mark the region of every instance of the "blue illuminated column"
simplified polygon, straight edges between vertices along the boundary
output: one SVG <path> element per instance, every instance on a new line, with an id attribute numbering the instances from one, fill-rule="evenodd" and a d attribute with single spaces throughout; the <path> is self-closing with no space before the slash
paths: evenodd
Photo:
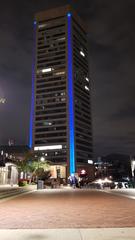
<path id="1" fill-rule="evenodd" d="M 70 160 L 69 158 L 70 170 L 70 174 L 76 173 L 75 172 L 75 150 L 74 133 L 74 109 L 73 92 L 73 80 L 72 57 L 72 17 L 71 13 L 67 13 L 68 29 L 68 88 L 69 106 L 69 154 Z"/>
<path id="2" fill-rule="evenodd" d="M 33 134 L 33 130 L 34 114 L 34 87 L 35 71 L 35 55 L 36 39 L 36 21 L 34 21 L 34 46 L 33 50 L 32 69 L 32 85 L 31 100 L 31 108 L 30 117 L 30 121 L 29 136 L 29 145 L 30 149 L 32 146 Z"/>

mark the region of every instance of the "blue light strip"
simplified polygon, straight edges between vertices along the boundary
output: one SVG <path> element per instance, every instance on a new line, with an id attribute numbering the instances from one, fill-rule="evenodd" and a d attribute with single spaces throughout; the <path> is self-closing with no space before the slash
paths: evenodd
<path id="1" fill-rule="evenodd" d="M 29 136 L 29 147 L 32 148 L 33 134 L 33 130 L 34 114 L 34 87 L 35 71 L 35 54 L 36 38 L 36 21 L 34 21 L 34 44 L 33 55 L 32 70 L 32 86 L 31 101 L 31 108 L 30 117 L 30 121 Z"/>
<path id="2" fill-rule="evenodd" d="M 69 144 L 70 158 L 69 162 L 70 166 L 70 174 L 76 173 L 75 172 L 75 152 L 74 135 L 74 108 L 73 103 L 74 105 L 73 96 L 73 82 L 72 65 L 72 32 L 72 18 L 71 13 L 67 13 L 68 25 L 68 87 L 69 105 Z"/>

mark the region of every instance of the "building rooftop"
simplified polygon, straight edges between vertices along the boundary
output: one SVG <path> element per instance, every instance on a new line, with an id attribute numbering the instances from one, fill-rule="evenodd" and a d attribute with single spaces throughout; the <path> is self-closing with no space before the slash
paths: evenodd
<path id="1" fill-rule="evenodd" d="M 83 29 L 86 33 L 86 27 L 84 23 L 77 13 L 76 12 L 71 6 L 72 5 L 67 5 L 59 7 L 56 8 L 52 8 L 47 10 L 41 11 L 35 14 L 35 20 L 38 21 L 50 20 L 52 18 L 56 18 L 67 15 L 68 12 L 72 13 L 73 16 Z"/>

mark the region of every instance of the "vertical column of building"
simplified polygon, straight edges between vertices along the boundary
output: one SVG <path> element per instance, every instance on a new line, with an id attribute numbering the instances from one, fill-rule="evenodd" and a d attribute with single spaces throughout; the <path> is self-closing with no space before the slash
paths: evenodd
<path id="1" fill-rule="evenodd" d="M 34 118 L 34 96 L 35 98 L 34 93 L 34 89 L 35 73 L 35 62 L 36 56 L 35 52 L 36 48 L 36 21 L 34 21 L 34 27 L 33 34 L 34 38 L 33 36 L 34 40 L 33 50 L 32 67 L 32 81 L 31 96 L 31 103 L 30 118 L 29 136 L 29 147 L 32 148 L 33 142 L 33 134 Z"/>
<path id="2" fill-rule="evenodd" d="M 66 17 L 62 15 L 58 15 L 57 17 L 52 13 L 49 14 L 49 17 L 46 17 L 48 13 L 46 11 L 41 17 L 40 13 L 37 18 L 37 51 L 36 62 L 35 85 L 35 112 L 34 135 L 34 151 L 40 151 L 45 154 L 46 159 L 56 164 L 61 164 L 66 165 L 67 156 L 67 152 L 66 148 L 67 138 L 66 134 L 67 130 L 66 121 L 66 69 L 66 40 L 65 33 Z"/>
<path id="3" fill-rule="evenodd" d="M 73 60 L 74 76 L 73 74 L 74 82 L 74 107 L 75 129 L 75 136 L 76 158 L 76 162 L 77 166 L 83 166 L 87 164 L 92 157 L 92 137 L 91 114 L 91 93 L 90 95 L 91 90 L 89 74 L 88 59 L 87 36 L 83 24 L 75 19 L 73 19 L 73 24 L 72 28 L 73 34 Z"/>
<path id="4" fill-rule="evenodd" d="M 68 44 L 68 88 L 69 110 L 69 155 L 70 161 L 69 159 L 70 169 L 70 174 L 75 173 L 75 149 L 74 132 L 74 104 L 73 87 L 73 57 L 72 52 L 73 54 L 72 47 L 72 16 L 70 12 L 68 14 L 67 12 L 68 30 L 68 40 L 67 38 Z"/>

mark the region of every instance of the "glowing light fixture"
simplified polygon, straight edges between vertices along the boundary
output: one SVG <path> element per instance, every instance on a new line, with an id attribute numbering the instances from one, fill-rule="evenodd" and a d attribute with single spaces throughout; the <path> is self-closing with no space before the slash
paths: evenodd
<path id="1" fill-rule="evenodd" d="M 86 174 L 86 170 L 82 169 L 84 170 L 81 170 L 81 174 L 84 174 L 82 175 Z"/>
<path id="2" fill-rule="evenodd" d="M 93 164 L 93 160 L 88 160 L 88 164 Z"/>
<path id="3" fill-rule="evenodd" d="M 73 97 L 73 81 L 72 64 L 73 66 L 72 59 L 72 22 L 71 13 L 67 13 L 68 29 L 68 88 L 69 106 L 69 149 L 70 153 L 69 154 L 70 160 L 69 158 L 70 171 L 70 175 L 74 173 L 75 173 L 75 151 L 74 134 L 74 109 L 73 102 L 74 104 Z"/>
<path id="4" fill-rule="evenodd" d="M 67 17 L 71 17 L 71 13 L 67 13 Z"/>
<path id="5" fill-rule="evenodd" d="M 40 159 L 41 162 L 44 162 L 45 161 L 45 157 L 42 156 Z"/>

